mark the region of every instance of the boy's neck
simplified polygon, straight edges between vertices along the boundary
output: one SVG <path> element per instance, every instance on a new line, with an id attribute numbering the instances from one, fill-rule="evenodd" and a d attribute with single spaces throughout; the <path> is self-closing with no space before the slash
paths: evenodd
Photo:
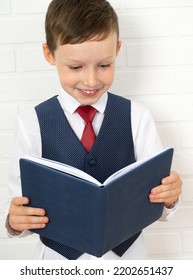
<path id="1" fill-rule="evenodd" d="M 81 105 L 85 105 L 83 104 L 81 104 L 64 90 L 65 89 L 61 88 L 61 92 L 58 98 L 59 98 L 60 103 L 65 111 L 67 111 L 72 114 L 73 113 L 74 113 L 77 108 Z M 97 111 L 98 111 L 103 114 L 105 110 L 108 98 L 108 95 L 106 91 L 99 99 L 95 104 L 93 104 L 91 105 L 97 109 Z"/>

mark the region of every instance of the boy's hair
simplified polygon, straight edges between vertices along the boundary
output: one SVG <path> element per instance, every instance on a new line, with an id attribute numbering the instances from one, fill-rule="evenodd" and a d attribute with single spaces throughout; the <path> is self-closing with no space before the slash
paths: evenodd
<path id="1" fill-rule="evenodd" d="M 98 40 L 103 40 L 113 31 L 117 33 L 117 41 L 119 37 L 119 32 L 118 19 L 117 15 L 112 7 L 108 1 L 104 0 L 53 0 L 50 4 L 47 11 L 45 23 L 46 37 L 47 44 L 49 48 L 53 54 L 56 49 L 58 44 L 62 45 L 67 44 L 76 44 L 85 42 L 94 38 Z"/>

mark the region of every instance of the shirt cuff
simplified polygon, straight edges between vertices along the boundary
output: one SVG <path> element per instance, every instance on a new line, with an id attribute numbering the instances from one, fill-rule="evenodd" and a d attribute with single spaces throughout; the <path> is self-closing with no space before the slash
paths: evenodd
<path id="1" fill-rule="evenodd" d="M 178 208 L 179 203 L 179 199 L 174 203 L 173 204 L 170 208 L 168 208 L 164 206 L 162 215 L 159 220 L 160 221 L 167 221 L 171 218 L 172 218 L 175 213 L 177 208 Z"/>
<path id="2" fill-rule="evenodd" d="M 7 233 L 7 235 L 11 238 L 16 237 L 20 238 L 18 237 L 24 237 L 29 235 L 33 233 L 28 230 L 20 231 L 15 230 L 12 228 L 11 227 L 9 223 L 9 216 L 8 214 L 5 222 L 5 226 Z"/>

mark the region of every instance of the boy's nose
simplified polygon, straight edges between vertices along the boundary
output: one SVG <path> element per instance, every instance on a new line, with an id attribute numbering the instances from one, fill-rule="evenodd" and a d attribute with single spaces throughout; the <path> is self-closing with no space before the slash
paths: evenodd
<path id="1" fill-rule="evenodd" d="M 97 84 L 97 73 L 94 71 L 89 71 L 87 74 L 86 79 L 85 77 L 85 82 L 84 82 L 86 86 L 88 86 L 90 88 L 95 88 Z"/>

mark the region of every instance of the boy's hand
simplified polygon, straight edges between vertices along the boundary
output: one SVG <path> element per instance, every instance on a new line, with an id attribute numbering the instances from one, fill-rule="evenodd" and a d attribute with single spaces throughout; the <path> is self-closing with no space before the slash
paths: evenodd
<path id="1" fill-rule="evenodd" d="M 172 171 L 169 176 L 163 179 L 162 178 L 161 185 L 160 185 L 152 189 L 150 194 L 149 196 L 150 202 L 154 202 L 153 203 L 157 202 L 161 202 L 165 204 L 165 207 L 170 208 L 173 203 L 176 202 L 181 192 L 181 190 L 182 182 L 178 174 L 174 171 Z"/>
<path id="2" fill-rule="evenodd" d="M 47 222 L 48 222 L 48 217 L 45 216 L 45 210 L 43 209 L 23 206 L 29 203 L 29 199 L 26 197 L 17 197 L 12 200 L 10 205 L 9 212 L 9 223 L 12 229 L 13 229 L 17 231 L 22 231 L 28 229 L 43 228 L 45 227 Z"/>

